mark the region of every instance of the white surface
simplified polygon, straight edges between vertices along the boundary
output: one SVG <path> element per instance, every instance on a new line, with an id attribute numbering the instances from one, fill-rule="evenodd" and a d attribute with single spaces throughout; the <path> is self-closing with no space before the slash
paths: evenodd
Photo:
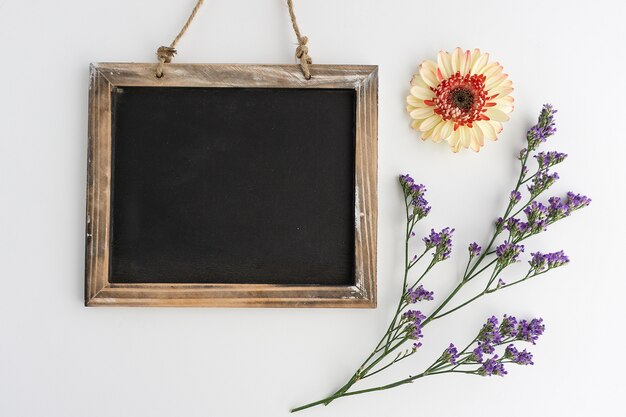
<path id="1" fill-rule="evenodd" d="M 155 48 L 170 41 L 192 8 L 193 0 L 23 1 L 0 1 L 1 62 L 0 67 L 0 267 L 2 300 L 0 304 L 0 416 L 286 416 L 288 408 L 322 397 L 344 382 L 372 347 L 388 322 L 401 282 L 402 207 L 395 175 L 406 171 L 428 185 L 433 211 L 419 231 L 450 225 L 456 227 L 454 258 L 436 269 L 427 284 L 440 296 L 451 287 L 464 261 L 464 249 L 471 240 L 483 241 L 515 178 L 515 155 L 543 102 L 552 102 L 558 109 L 559 132 L 548 147 L 570 153 L 555 191 L 579 190 L 595 199 L 591 207 L 533 240 L 532 249 L 565 249 L 572 259 L 571 265 L 530 283 L 490 297 L 428 328 L 421 357 L 376 381 L 383 382 L 418 371 L 450 342 L 464 343 L 490 314 L 541 315 L 547 323 L 547 333 L 535 348 L 535 367 L 515 367 L 505 379 L 451 375 L 433 377 L 387 392 L 339 400 L 330 407 L 314 409 L 301 415 L 346 416 L 418 415 L 431 416 L 484 416 L 533 414 L 539 416 L 623 415 L 624 372 L 623 351 L 626 283 L 622 270 L 624 223 L 625 142 L 622 128 L 625 92 L 623 73 L 624 6 L 622 2 L 561 0 L 552 2 L 295 0 L 302 32 L 310 37 L 310 52 L 315 62 L 380 64 L 380 148 L 379 308 L 374 310 L 332 310 L 83 308 L 83 246 L 86 152 L 88 64 L 93 61 L 153 62 Z M 442 144 L 422 143 L 411 130 L 403 107 L 409 78 L 420 61 L 457 46 L 487 50 L 504 65 L 515 84 L 516 108 L 498 143 L 489 143 L 478 155 L 468 151 L 455 156 Z M 282 0 L 208 0 L 180 45 L 176 62 L 292 63 L 295 41 Z"/>

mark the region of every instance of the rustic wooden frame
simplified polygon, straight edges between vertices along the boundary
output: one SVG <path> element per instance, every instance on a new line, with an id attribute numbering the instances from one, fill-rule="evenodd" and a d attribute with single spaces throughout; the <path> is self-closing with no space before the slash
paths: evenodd
<path id="1" fill-rule="evenodd" d="M 88 156 L 86 225 L 85 305 L 90 306 L 171 306 L 242 307 L 337 307 L 372 308 L 376 306 L 377 188 L 377 112 L 378 72 L 376 66 L 311 65 L 311 80 L 305 80 L 298 65 L 168 64 L 163 78 L 155 77 L 155 64 L 111 63 L 99 63 L 90 65 Z M 251 284 L 122 284 L 109 282 L 111 175 L 111 94 L 114 88 L 131 86 L 223 87 L 294 88 L 347 88 L 356 90 L 355 205 L 355 286 L 342 286 Z"/>

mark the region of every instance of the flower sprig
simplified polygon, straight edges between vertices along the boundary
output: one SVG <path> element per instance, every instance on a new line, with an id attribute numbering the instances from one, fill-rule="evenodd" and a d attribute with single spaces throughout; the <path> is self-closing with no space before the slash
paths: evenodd
<path id="1" fill-rule="evenodd" d="M 357 390 L 353 388 L 358 382 L 378 374 L 419 352 L 426 327 L 431 323 L 455 312 L 482 297 L 526 281 L 569 263 L 569 258 L 563 251 L 551 252 L 532 251 L 526 274 L 506 277 L 510 266 L 519 262 L 526 252 L 525 240 L 547 230 L 554 223 L 568 217 L 576 211 L 589 205 L 592 201 L 587 197 L 570 191 L 564 196 L 552 196 L 543 202 L 539 200 L 560 177 L 550 170 L 565 160 L 567 155 L 554 151 L 536 152 L 556 131 L 554 116 L 557 111 L 548 103 L 542 109 L 537 123 L 527 131 L 526 146 L 519 152 L 520 171 L 516 186 L 508 195 L 508 203 L 503 215 L 496 220 L 493 234 L 487 244 L 482 246 L 474 241 L 467 246 L 468 258 L 465 270 L 454 289 L 428 314 L 416 305 L 434 300 L 434 293 L 425 288 L 422 281 L 437 264 L 451 258 L 454 228 L 446 227 L 436 232 L 434 228 L 422 240 L 424 245 L 418 254 L 412 255 L 416 224 L 430 213 L 431 207 L 425 197 L 426 187 L 418 183 L 409 175 L 401 175 L 399 179 L 404 198 L 406 221 L 404 253 L 404 274 L 401 294 L 393 317 L 386 331 L 374 349 L 344 386 L 328 397 L 293 409 L 297 411 L 323 404 L 327 405 L 338 398 L 394 388 L 426 376 L 448 373 L 462 373 L 483 376 L 506 376 L 508 364 L 533 365 L 533 355 L 525 349 L 520 351 L 519 343 L 535 344 L 546 328 L 542 319 L 518 320 L 513 316 L 504 315 L 501 321 L 493 315 L 482 327 L 475 338 L 462 350 L 451 343 L 427 369 L 410 377 L 375 387 Z M 469 298 L 450 307 L 468 282 L 483 279 L 482 289 Z M 413 271 L 428 253 L 431 259 L 418 274 Z M 529 161 L 531 155 L 536 161 L 536 168 L 530 174 Z"/>

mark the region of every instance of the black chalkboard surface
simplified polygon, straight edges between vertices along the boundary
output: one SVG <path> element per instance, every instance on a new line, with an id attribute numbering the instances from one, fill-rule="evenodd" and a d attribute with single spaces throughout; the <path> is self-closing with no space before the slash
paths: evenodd
<path id="1" fill-rule="evenodd" d="M 112 164 L 110 283 L 241 283 L 353 285 L 355 264 L 355 148 L 356 95 L 354 89 L 133 87 L 123 87 L 112 90 L 111 107 Z"/>

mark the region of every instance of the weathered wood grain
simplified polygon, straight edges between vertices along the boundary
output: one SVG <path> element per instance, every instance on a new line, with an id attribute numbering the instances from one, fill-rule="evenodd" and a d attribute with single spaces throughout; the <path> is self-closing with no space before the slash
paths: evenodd
<path id="1" fill-rule="evenodd" d="M 155 77 L 155 64 L 111 63 L 98 63 L 90 66 L 86 232 L 85 285 L 85 304 L 89 306 L 158 306 L 181 307 L 334 307 L 372 308 L 376 306 L 377 200 L 377 136 L 378 74 L 376 66 L 311 65 L 311 80 L 305 80 L 298 65 L 181 64 L 167 64 L 162 78 Z M 309 286 L 258 284 L 110 284 L 109 277 L 111 186 L 111 92 L 113 88 L 129 86 L 167 87 L 330 88 L 348 88 L 356 90 L 357 103 L 355 161 L 355 286 Z"/>

